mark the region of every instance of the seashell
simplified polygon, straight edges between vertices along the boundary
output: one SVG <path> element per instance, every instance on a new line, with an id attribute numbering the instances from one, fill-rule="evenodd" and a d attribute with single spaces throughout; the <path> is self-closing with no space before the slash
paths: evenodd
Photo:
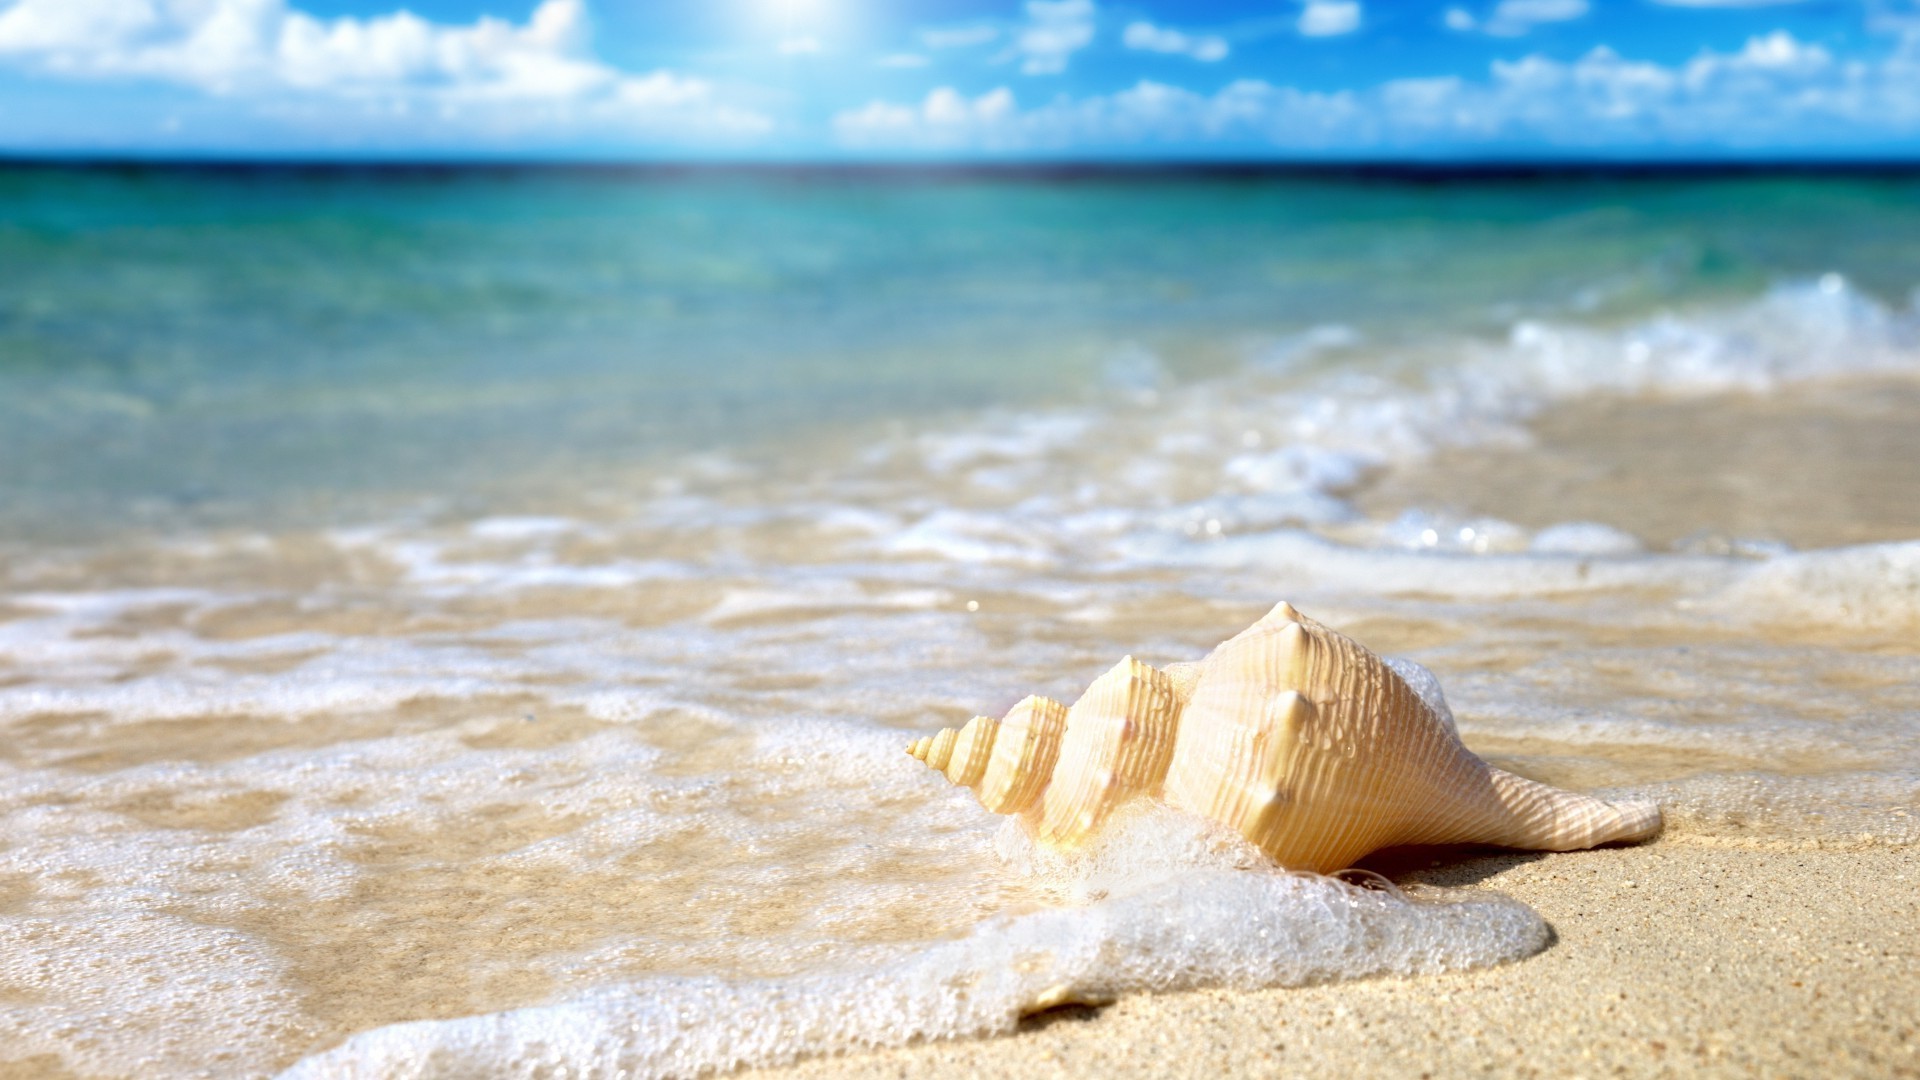
<path id="1" fill-rule="evenodd" d="M 1660 829 L 1660 812 L 1654 803 L 1615 804 L 1537 783 L 1493 767 L 1466 749 L 1450 725 L 1380 657 L 1282 602 L 1253 626 L 1219 646 L 1205 660 L 1157 670 L 1128 657 L 1097 679 L 1070 709 L 1048 699 L 1030 696 L 999 721 L 984 717 L 913 743 L 907 751 L 978 794 L 989 811 L 1016 815 L 1037 841 L 1064 849 L 1084 841 L 1126 800 L 1145 796 L 1228 825 L 1286 868 L 1331 873 L 1385 847 L 1466 843 L 1561 851 L 1648 838 Z"/>

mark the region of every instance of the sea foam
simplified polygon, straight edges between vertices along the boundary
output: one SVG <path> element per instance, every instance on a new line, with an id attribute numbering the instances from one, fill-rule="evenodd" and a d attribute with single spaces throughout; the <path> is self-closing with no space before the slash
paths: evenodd
<path id="1" fill-rule="evenodd" d="M 1117 823 L 1090 851 L 1069 858 L 1036 850 L 1016 832 L 1002 834 L 1001 848 L 1023 869 L 1084 904 L 992 918 L 964 935 L 879 968 L 770 980 L 658 979 L 598 989 L 563 1003 L 448 1021 L 402 1024 L 363 1033 L 286 1071 L 287 1080 L 346 1078 L 510 1077 L 551 1073 L 586 1077 L 696 1076 L 740 1066 L 784 1063 L 809 1055 L 1013 1031 L 1022 1015 L 1057 1003 L 1109 1001 L 1118 994 L 1211 987 L 1257 989 L 1383 974 L 1417 974 L 1484 966 L 1522 958 L 1547 945 L 1547 925 L 1528 907 L 1494 893 L 1462 892 L 1416 897 L 1275 869 L 1256 850 L 1208 823 L 1162 808 L 1143 806 Z"/>

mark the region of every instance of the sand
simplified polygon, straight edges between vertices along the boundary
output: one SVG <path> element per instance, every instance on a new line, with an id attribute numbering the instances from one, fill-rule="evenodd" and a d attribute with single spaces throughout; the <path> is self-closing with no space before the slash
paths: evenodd
<path id="1" fill-rule="evenodd" d="M 1565 521 L 1598 520 L 1630 531 L 1658 551 L 1678 545 L 1711 551 L 1714 537 L 1737 537 L 1784 541 L 1799 549 L 1913 539 L 1920 529 L 1920 423 L 1920 387 L 1909 380 L 1852 379 L 1797 386 L 1789 393 L 1630 398 L 1596 395 L 1555 406 L 1532 420 L 1530 445 L 1450 449 L 1377 477 L 1354 495 L 1355 504 L 1377 519 L 1389 519 L 1408 507 L 1446 508 L 1463 515 L 1488 515 L 1535 529 Z"/>
<path id="2" fill-rule="evenodd" d="M 1920 1077 L 1920 850 L 1766 851 L 1711 847 L 1683 838 L 1634 847 L 1561 854 L 1492 854 L 1384 865 L 1397 881 L 1496 889 L 1535 906 L 1555 929 L 1554 943 L 1529 960 L 1493 969 L 1438 976 L 1382 979 L 1255 993 L 1208 991 L 1127 998 L 1102 1009 L 1071 1009 L 1031 1019 L 1015 1035 L 978 1041 L 922 1045 L 743 1075 L 784 1079 L 942 1076 L 1098 1077 L 1317 1076 L 1803 1076 Z"/>

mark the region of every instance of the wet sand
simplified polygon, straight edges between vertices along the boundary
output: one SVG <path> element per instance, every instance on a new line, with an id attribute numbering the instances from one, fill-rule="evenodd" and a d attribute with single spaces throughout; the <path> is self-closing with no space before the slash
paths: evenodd
<path id="1" fill-rule="evenodd" d="M 1707 550 L 1731 538 L 1782 541 L 1801 549 L 1913 539 L 1920 532 L 1920 387 L 1907 380 L 1862 380 L 1814 383 L 1777 394 L 1585 398 L 1556 407 L 1533 419 L 1530 447 L 1453 449 L 1377 478 L 1353 499 L 1370 517 L 1389 517 L 1409 506 L 1443 508 L 1462 515 L 1487 515 L 1535 529 L 1566 521 L 1599 521 L 1632 532 L 1656 551 L 1676 546 Z"/>
<path id="2" fill-rule="evenodd" d="M 1920 853 L 1907 849 L 1765 851 L 1658 841 L 1639 847 L 1559 854 L 1495 854 L 1443 860 L 1439 866 L 1385 867 L 1397 881 L 1496 889 L 1533 906 L 1549 920 L 1556 938 L 1544 952 L 1513 965 L 1451 975 L 1385 979 L 1254 993 L 1210 991 L 1130 997 L 1102 1009 L 1073 1008 L 1027 1020 L 1017 1035 L 982 1041 L 923 1045 L 742 1075 L 787 1079 L 979 1076 L 1144 1078 L 1234 1076 L 1565 1077 L 1694 1075 L 1920 1077 Z"/>

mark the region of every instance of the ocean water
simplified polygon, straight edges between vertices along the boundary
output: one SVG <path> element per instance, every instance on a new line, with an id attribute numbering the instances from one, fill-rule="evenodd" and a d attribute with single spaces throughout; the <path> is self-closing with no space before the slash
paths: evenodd
<path id="1" fill-rule="evenodd" d="M 1550 940 L 1537 914 L 1489 890 L 1388 889 L 1284 872 L 1206 825 L 1142 804 L 1081 858 L 1057 861 L 900 751 L 911 738 L 1041 693 L 1067 700 L 1124 654 L 1158 664 L 1197 657 L 1281 601 L 1438 676 L 1467 745 L 1507 769 L 1607 797 L 1658 799 L 1671 843 L 1794 849 L 1913 846 L 1920 821 L 1920 175 L 1041 173 L 79 168 L 0 169 L 0 1062 L 59 1076 L 677 1075 L 905 1041 L 1001 1033 L 1041 1004 L 1197 986 L 1271 986 L 1512 962 Z"/>

